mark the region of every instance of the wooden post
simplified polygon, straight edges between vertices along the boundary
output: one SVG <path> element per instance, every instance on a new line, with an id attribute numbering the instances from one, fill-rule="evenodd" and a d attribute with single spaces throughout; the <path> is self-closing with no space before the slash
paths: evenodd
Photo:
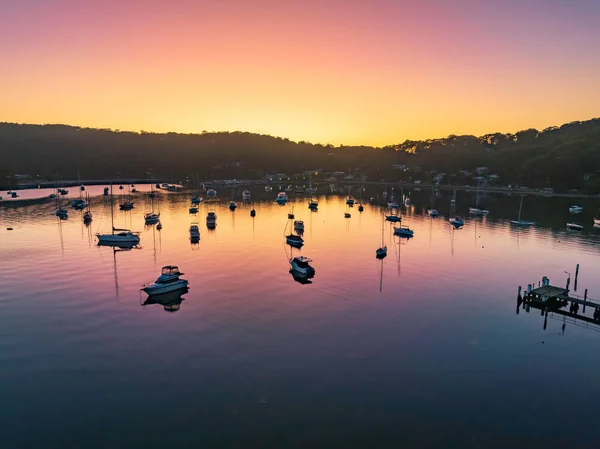
<path id="1" fill-rule="evenodd" d="M 587 298 L 587 294 L 588 290 L 586 289 L 585 288 L 584 295 L 584 302 L 583 306 L 582 313 L 585 313 L 586 302 Z"/>
<path id="2" fill-rule="evenodd" d="M 580 265 L 578 263 L 576 266 L 575 276 L 574 287 L 574 291 L 577 291 L 578 278 L 578 274 Z"/>

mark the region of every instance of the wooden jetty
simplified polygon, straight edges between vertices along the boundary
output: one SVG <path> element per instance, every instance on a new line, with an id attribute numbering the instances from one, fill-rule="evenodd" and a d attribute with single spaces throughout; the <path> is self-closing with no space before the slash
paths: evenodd
<path id="1" fill-rule="evenodd" d="M 530 306 L 539 309 L 544 313 L 552 312 L 591 323 L 600 324 L 600 301 L 587 298 L 587 288 L 583 297 L 576 295 L 570 294 L 569 288 L 570 284 L 570 276 L 565 287 L 561 287 L 550 285 L 548 277 L 544 277 L 536 289 L 533 284 L 529 284 L 527 290 L 521 295 L 522 288 L 519 287 L 517 302 L 517 310 L 522 304 L 523 307 Z M 585 315 L 586 307 L 593 309 L 593 317 Z M 569 311 L 561 310 L 569 305 Z M 582 306 L 582 311 L 579 313 L 580 306 Z"/>

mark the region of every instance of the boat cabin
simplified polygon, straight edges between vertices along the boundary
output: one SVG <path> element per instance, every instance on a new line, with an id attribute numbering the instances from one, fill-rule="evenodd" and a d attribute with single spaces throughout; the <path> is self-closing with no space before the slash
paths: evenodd
<path id="1" fill-rule="evenodd" d="M 306 268 L 310 267 L 309 263 L 313 261 L 307 257 L 303 256 L 298 256 L 293 259 L 293 263 L 294 261 L 296 263 L 298 267 L 302 268 Z"/>
<path id="2" fill-rule="evenodd" d="M 184 274 L 179 271 L 179 270 L 177 266 L 163 266 L 161 272 L 161 276 L 178 276 Z"/>

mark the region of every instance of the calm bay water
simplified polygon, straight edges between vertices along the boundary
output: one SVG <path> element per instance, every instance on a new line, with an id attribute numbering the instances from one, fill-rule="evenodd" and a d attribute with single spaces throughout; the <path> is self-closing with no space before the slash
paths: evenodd
<path id="1" fill-rule="evenodd" d="M 150 210 L 150 200 L 140 192 L 133 212 L 115 211 L 115 226 L 141 231 L 141 248 L 119 252 L 96 246 L 95 233 L 110 229 L 110 207 L 99 186 L 90 190 L 94 222 L 84 227 L 79 212 L 71 211 L 69 219 L 60 223 L 54 215 L 55 203 L 0 206 L 0 399 L 0 447 L 78 447 L 103 448 L 206 447 L 290 448 L 321 447 L 499 447 L 594 447 L 598 436 L 585 419 L 595 417 L 594 405 L 600 393 L 600 327 L 571 322 L 552 316 L 545 331 L 539 310 L 516 312 L 517 287 L 548 276 L 553 284 L 563 286 L 577 263 L 581 264 L 578 293 L 600 298 L 600 279 L 597 275 L 600 237 L 590 226 L 597 204 L 584 202 L 586 214 L 576 219 L 587 227 L 583 233 L 566 232 L 568 199 L 527 198 L 522 218 L 539 222 L 535 228 L 516 230 L 507 224 L 518 214 L 519 197 L 486 198 L 489 217 L 468 219 L 464 228 L 453 231 L 445 218 L 431 219 L 422 212 L 431 204 L 428 192 L 413 192 L 413 206 L 401 213 L 416 235 L 409 241 L 392 236 L 390 222 L 384 225 L 388 256 L 382 263 L 373 257 L 381 241 L 381 208 L 366 204 L 364 213 L 346 206 L 343 196 L 319 196 L 319 211 L 311 214 L 304 198 L 279 207 L 260 187 L 255 190 L 257 217 L 250 218 L 251 203 L 229 212 L 230 189 L 219 191 L 221 200 L 201 204 L 198 216 L 188 214 L 189 195 L 162 192 L 155 202 L 164 228 L 144 227 L 143 214 Z M 177 264 L 191 283 L 178 311 L 168 313 L 161 305 L 141 306 L 147 296 L 139 291 L 141 284 L 154 280 L 164 264 Z M 297 218 L 305 221 L 305 245 L 299 252 L 284 244 L 284 231 L 292 204 Z M 311 257 L 317 273 L 311 284 L 299 284 L 288 271 L 291 254 Z M 200 223 L 200 244 L 190 244 L 188 230 L 192 220 Z M 205 229 L 207 210 L 218 213 L 216 230 Z M 473 198 L 465 194 L 458 201 L 458 212 L 464 215 Z M 440 213 L 448 215 L 449 197 L 435 198 Z M 381 192 L 365 191 L 365 199 Z"/>

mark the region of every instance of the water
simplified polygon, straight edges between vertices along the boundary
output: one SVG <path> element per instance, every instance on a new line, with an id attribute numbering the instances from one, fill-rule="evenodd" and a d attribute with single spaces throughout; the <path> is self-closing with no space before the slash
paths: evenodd
<path id="1" fill-rule="evenodd" d="M 600 296 L 600 279 L 596 274 L 600 240 L 591 225 L 595 202 L 583 203 L 587 214 L 576 219 L 587 226 L 583 233 L 566 232 L 568 199 L 526 198 L 522 218 L 539 222 L 538 228 L 516 230 L 506 223 L 518 214 L 518 197 L 487 197 L 490 217 L 469 219 L 463 229 L 453 230 L 444 218 L 432 219 L 422 213 L 431 204 L 428 192 L 413 192 L 413 207 L 403 211 L 404 223 L 416 231 L 413 240 L 394 239 L 388 222 L 384 233 L 389 256 L 381 262 L 373 257 L 381 242 L 381 209 L 366 204 L 364 213 L 346 206 L 342 196 L 319 196 L 319 211 L 311 214 L 303 198 L 294 203 L 295 218 L 305 220 L 305 245 L 300 252 L 284 244 L 284 230 L 291 207 L 272 203 L 275 193 L 255 189 L 257 217 L 250 218 L 251 203 L 229 212 L 230 189 L 220 190 L 221 201 L 201 205 L 197 217 L 188 213 L 190 195 L 161 192 L 154 206 L 161 214 L 162 231 L 143 226 L 143 213 L 150 211 L 150 200 L 140 192 L 133 212 L 115 211 L 115 226 L 141 231 L 141 249 L 118 251 L 96 246 L 94 234 L 110 229 L 109 204 L 98 187 L 90 187 L 94 223 L 85 228 L 79 212 L 71 211 L 68 221 L 56 221 L 53 202 L 0 208 L 0 399 L 0 447 L 86 447 L 93 448 L 228 447 L 294 448 L 317 447 L 499 447 L 594 447 L 597 435 L 585 418 L 594 419 L 599 387 L 600 326 L 569 322 L 550 316 L 546 331 L 539 310 L 516 312 L 516 286 L 539 281 L 545 274 L 554 285 L 562 285 L 579 262 L 578 294 L 588 287 L 591 297 Z M 141 284 L 154 280 L 164 264 L 177 264 L 191 284 L 180 306 L 142 306 Z M 288 271 L 290 254 L 311 256 L 317 274 L 310 284 L 299 284 Z M 199 245 L 191 245 L 187 228 L 197 219 L 202 235 Z M 207 210 L 218 213 L 216 231 L 205 229 Z M 435 204 L 442 214 L 448 214 L 449 197 L 439 197 Z M 457 206 L 463 213 L 474 199 L 463 193 Z M 373 189 L 364 198 L 382 193 Z"/>

